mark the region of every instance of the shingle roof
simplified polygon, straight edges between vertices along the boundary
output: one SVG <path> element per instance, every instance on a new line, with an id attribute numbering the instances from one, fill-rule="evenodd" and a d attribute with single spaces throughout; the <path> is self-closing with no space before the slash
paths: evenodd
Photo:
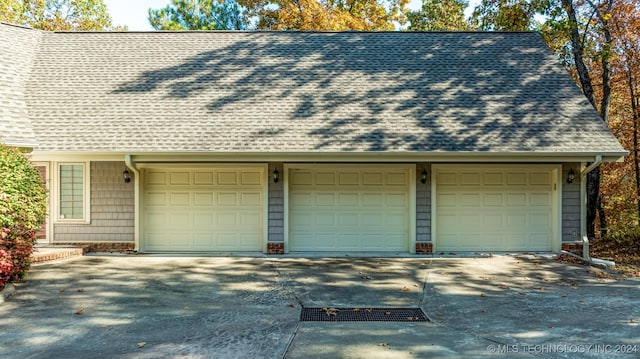
<path id="1" fill-rule="evenodd" d="M 28 111 L 41 151 L 149 153 L 154 152 L 268 152 L 272 153 L 311 152 L 503 152 L 566 153 L 623 152 L 622 148 L 537 33 L 533 33 L 285 32 L 43 33 L 26 92 Z"/>
<path id="2" fill-rule="evenodd" d="M 27 106 L 25 100 L 25 84 L 29 76 L 30 69 L 41 33 L 29 29 L 0 23 L 0 143 L 22 147 L 33 147 L 37 146 L 35 135 L 32 129 L 27 112 Z"/>

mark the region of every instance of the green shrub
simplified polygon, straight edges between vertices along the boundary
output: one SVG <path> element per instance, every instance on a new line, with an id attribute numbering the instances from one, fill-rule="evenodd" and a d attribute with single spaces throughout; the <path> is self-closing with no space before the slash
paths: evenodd
<path id="1" fill-rule="evenodd" d="M 18 281 L 22 279 L 30 267 L 30 257 L 36 240 L 35 235 L 43 222 L 46 214 L 46 193 L 39 172 L 19 150 L 0 144 L 0 290 L 7 282 Z"/>

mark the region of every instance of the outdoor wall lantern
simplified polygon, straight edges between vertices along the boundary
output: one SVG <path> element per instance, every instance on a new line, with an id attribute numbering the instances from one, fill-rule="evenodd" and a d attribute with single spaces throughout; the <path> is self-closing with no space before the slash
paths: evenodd
<path id="1" fill-rule="evenodd" d="M 279 180 L 279 173 L 278 169 L 275 169 L 273 172 L 273 179 L 274 183 L 277 183 Z"/>
<path id="2" fill-rule="evenodd" d="M 572 184 L 575 178 L 575 173 L 573 169 L 571 168 L 568 174 L 567 182 L 568 184 Z"/>
<path id="3" fill-rule="evenodd" d="M 129 171 L 128 168 L 125 168 L 125 169 L 122 174 L 123 174 L 123 178 L 125 183 L 129 183 L 131 180 L 131 176 Z"/>
<path id="4" fill-rule="evenodd" d="M 421 171 L 421 183 L 424 184 L 426 183 L 427 179 L 427 174 L 426 169 L 423 169 L 422 173 Z"/>

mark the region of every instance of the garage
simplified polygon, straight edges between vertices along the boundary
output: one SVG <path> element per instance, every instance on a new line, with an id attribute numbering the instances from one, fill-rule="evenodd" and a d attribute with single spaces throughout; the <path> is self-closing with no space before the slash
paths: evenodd
<path id="1" fill-rule="evenodd" d="M 208 166 L 167 168 L 153 167 L 142 168 L 142 182 L 143 232 L 141 246 L 144 251 L 169 251 L 173 252 L 206 251 L 214 252 L 227 251 L 262 251 L 265 228 L 265 166 L 230 167 L 224 166 L 206 167 Z"/>
<path id="2" fill-rule="evenodd" d="M 411 181 L 414 166 L 400 165 L 317 165 L 312 167 L 298 168 L 292 167 L 288 169 L 288 237 L 290 251 L 351 252 L 408 252 L 415 229 L 413 211 L 414 205 Z"/>
<path id="3" fill-rule="evenodd" d="M 557 178 L 559 167 L 542 165 L 514 165 L 492 166 L 454 165 L 433 165 L 435 194 L 434 198 L 435 218 L 435 251 L 546 251 L 557 250 L 558 236 L 558 209 L 560 201 Z"/>

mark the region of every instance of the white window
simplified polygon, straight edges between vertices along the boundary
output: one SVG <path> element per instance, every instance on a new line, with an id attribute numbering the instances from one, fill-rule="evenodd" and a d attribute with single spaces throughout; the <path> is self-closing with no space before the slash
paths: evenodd
<path id="1" fill-rule="evenodd" d="M 57 217 L 57 221 L 80 222 L 89 223 L 89 182 L 88 169 L 89 167 L 87 163 L 59 163 L 57 169 L 58 194 Z"/>

